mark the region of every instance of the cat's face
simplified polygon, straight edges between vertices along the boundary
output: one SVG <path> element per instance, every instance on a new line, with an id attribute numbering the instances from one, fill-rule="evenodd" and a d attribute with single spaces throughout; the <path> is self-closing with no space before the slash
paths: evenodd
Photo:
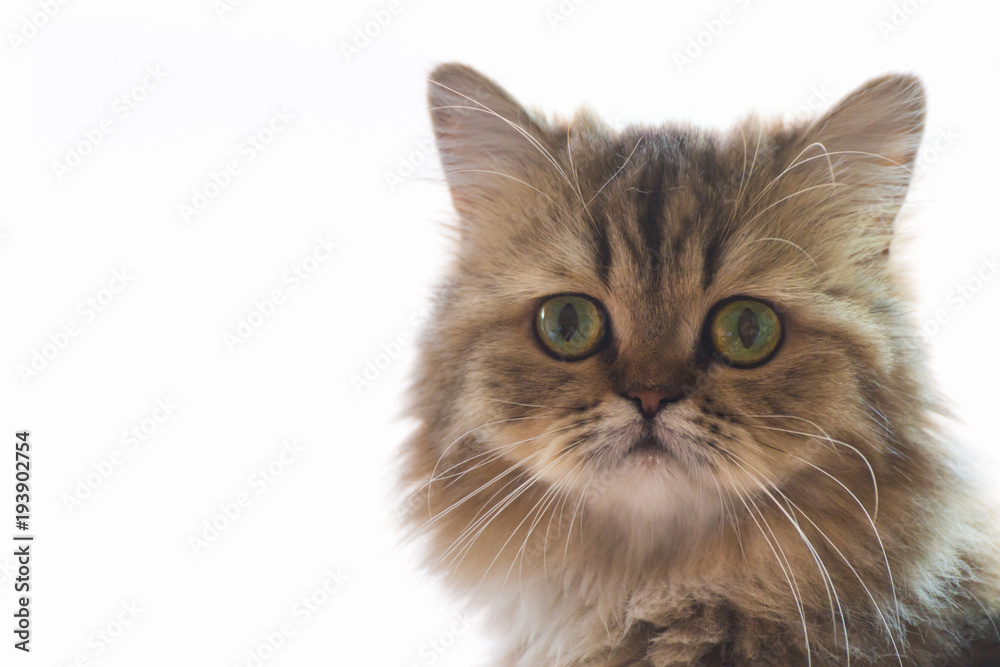
<path id="1" fill-rule="evenodd" d="M 750 118 L 728 134 L 673 127 L 612 132 L 585 115 L 568 125 L 549 125 L 529 114 L 494 84 L 468 68 L 447 65 L 433 73 L 430 93 L 435 132 L 460 220 L 458 262 L 441 297 L 425 363 L 434 366 L 442 412 L 469 440 L 451 448 L 441 443 L 441 469 L 468 462 L 501 462 L 520 467 L 556 491 L 585 492 L 588 502 L 613 514 L 659 522 L 673 516 L 699 521 L 725 510 L 726 500 L 782 484 L 806 466 L 870 474 L 870 461 L 884 454 L 868 435 L 879 428 L 878 387 L 891 373 L 912 333 L 887 262 L 893 221 L 904 198 L 923 123 L 923 92 L 912 77 L 890 77 L 868 83 L 810 126 L 767 125 Z"/>

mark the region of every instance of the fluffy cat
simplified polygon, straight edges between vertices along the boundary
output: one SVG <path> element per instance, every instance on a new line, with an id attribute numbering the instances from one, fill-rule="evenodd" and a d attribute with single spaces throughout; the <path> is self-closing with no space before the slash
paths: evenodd
<path id="1" fill-rule="evenodd" d="M 423 481 L 406 507 L 409 526 L 422 537 L 429 564 L 460 593 L 487 609 L 496 665 L 524 667 L 723 665 L 1000 665 L 1000 544 L 996 522 L 941 425 L 942 409 L 926 378 L 924 351 L 891 248 L 895 220 L 904 201 L 924 125 L 926 95 L 917 77 L 891 74 L 862 85 L 815 122 L 765 122 L 751 116 L 726 133 L 677 124 L 611 130 L 586 111 L 567 124 L 529 113 L 493 81 L 464 65 L 446 64 L 430 76 L 429 103 L 434 133 L 457 215 L 455 257 L 422 340 L 409 412 L 420 423 L 403 450 L 404 478 Z"/>

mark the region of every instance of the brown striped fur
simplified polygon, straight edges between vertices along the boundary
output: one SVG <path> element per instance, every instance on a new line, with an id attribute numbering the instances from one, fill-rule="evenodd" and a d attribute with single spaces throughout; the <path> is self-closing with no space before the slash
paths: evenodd
<path id="1" fill-rule="evenodd" d="M 814 122 L 791 124 L 748 117 L 731 130 L 719 133 L 677 124 L 612 130 L 585 111 L 568 123 L 546 120 L 526 110 L 496 84 L 468 67 L 451 64 L 432 72 L 429 94 L 434 131 L 458 217 L 454 263 L 437 296 L 432 323 L 424 333 L 409 412 L 420 424 L 403 450 L 404 478 L 423 481 L 408 505 L 408 525 L 423 539 L 430 566 L 487 612 L 497 664 L 510 667 L 636 665 L 988 665 L 998 640 L 992 621 L 1000 608 L 997 518 L 980 498 L 962 452 L 948 438 L 924 369 L 924 352 L 890 243 L 907 189 L 926 114 L 923 87 L 914 76 L 892 75 L 870 81 Z M 735 294 L 771 302 L 784 321 L 784 342 L 772 360 L 754 369 L 729 368 L 712 360 L 701 347 L 702 324 L 712 305 Z M 542 298 L 568 292 L 588 294 L 603 303 L 610 317 L 610 343 L 583 361 L 563 362 L 545 354 L 533 336 L 533 318 Z M 678 396 L 655 417 L 669 456 L 626 456 L 643 417 L 624 393 L 653 386 Z"/>

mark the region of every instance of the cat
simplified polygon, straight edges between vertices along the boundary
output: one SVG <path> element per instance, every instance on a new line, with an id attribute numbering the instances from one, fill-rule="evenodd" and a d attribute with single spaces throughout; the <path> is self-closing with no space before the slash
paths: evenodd
<path id="1" fill-rule="evenodd" d="M 400 453 L 404 479 L 420 481 L 404 511 L 408 527 L 421 538 L 428 567 L 483 610 L 496 666 L 513 667 L 728 665 L 1000 665 L 1000 542 L 997 515 L 978 488 L 965 454 L 949 439 L 940 401 L 928 382 L 924 349 L 892 246 L 895 223 L 907 193 L 925 122 L 925 91 L 918 77 L 897 73 L 870 80 L 815 120 L 763 121 L 751 115 L 725 133 L 680 124 L 612 129 L 587 110 L 565 123 L 528 111 L 496 83 L 466 65 L 444 64 L 429 76 L 429 104 L 433 131 L 457 217 L 454 258 L 423 333 L 407 411 L 418 424 Z"/>

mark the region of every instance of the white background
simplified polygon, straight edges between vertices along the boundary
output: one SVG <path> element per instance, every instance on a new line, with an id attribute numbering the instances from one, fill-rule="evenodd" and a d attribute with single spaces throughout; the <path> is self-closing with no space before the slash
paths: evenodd
<path id="1" fill-rule="evenodd" d="M 393 359 L 378 356 L 399 337 L 415 334 L 448 250 L 440 224 L 453 216 L 434 156 L 418 149 L 430 136 L 424 100 L 427 73 L 435 63 L 460 59 L 484 70 L 532 107 L 567 115 L 584 102 L 616 123 L 676 119 L 722 128 L 750 110 L 791 115 L 824 108 L 871 76 L 897 70 L 918 72 L 929 90 L 928 138 L 948 137 L 926 151 L 900 247 L 913 275 L 918 323 L 941 311 L 946 321 L 928 341 L 937 377 L 967 425 L 962 436 L 987 458 L 995 455 L 1000 279 L 977 283 L 977 273 L 1000 249 L 997 209 L 997 3 L 871 1 L 808 3 L 785 0 L 690 3 L 583 1 L 479 3 L 437 0 L 360 2 L 244 0 L 233 8 L 211 0 L 160 2 L 73 0 L 41 14 L 44 1 L 6 0 L 0 13 L 0 313 L 0 435 L 9 443 L 0 459 L 0 542 L 13 545 L 13 433 L 29 428 L 33 444 L 33 652 L 13 651 L 12 547 L 0 546 L 0 665 L 253 665 L 250 655 L 287 621 L 295 632 L 262 665 L 468 666 L 491 651 L 485 625 L 456 626 L 463 609 L 417 571 L 391 526 L 394 452 L 411 425 L 397 417 L 414 350 L 402 345 Z M 233 351 L 224 339 L 276 288 L 285 300 Z M 189 541 L 243 492 L 252 502 L 197 554 Z M 290 438 L 304 449 L 261 491 L 254 472 L 277 457 Z M 295 117 L 252 157 L 243 142 L 267 128 L 277 108 Z M 298 599 L 314 594 L 324 601 L 306 620 L 294 610 Z M 222 189 L 208 186 L 230 160 L 241 169 Z M 340 246 L 324 261 L 308 262 L 321 237 Z M 206 188 L 213 197 L 196 216 L 181 213 Z M 335 593 L 321 592 L 328 570 L 348 578 Z M 284 279 L 296 265 L 316 269 L 299 286 Z M 124 604 L 142 609 L 124 630 L 115 625 Z M 383 368 L 362 388 L 351 381 L 377 360 Z M 676 64 L 691 39 L 703 42 L 692 63 Z M 178 406 L 161 423 L 152 421 L 159 399 Z M 391 21 L 359 40 L 374 12 Z M 74 150 L 88 153 L 68 172 L 57 167 Z M 133 450 L 122 437 L 132 428 L 148 431 Z M 123 290 L 105 292 L 118 270 L 130 277 Z M 958 304 L 957 285 L 966 285 L 972 298 Z M 87 299 L 104 300 L 101 312 L 90 314 Z M 101 630 L 118 634 L 109 645 L 98 638 Z"/>

